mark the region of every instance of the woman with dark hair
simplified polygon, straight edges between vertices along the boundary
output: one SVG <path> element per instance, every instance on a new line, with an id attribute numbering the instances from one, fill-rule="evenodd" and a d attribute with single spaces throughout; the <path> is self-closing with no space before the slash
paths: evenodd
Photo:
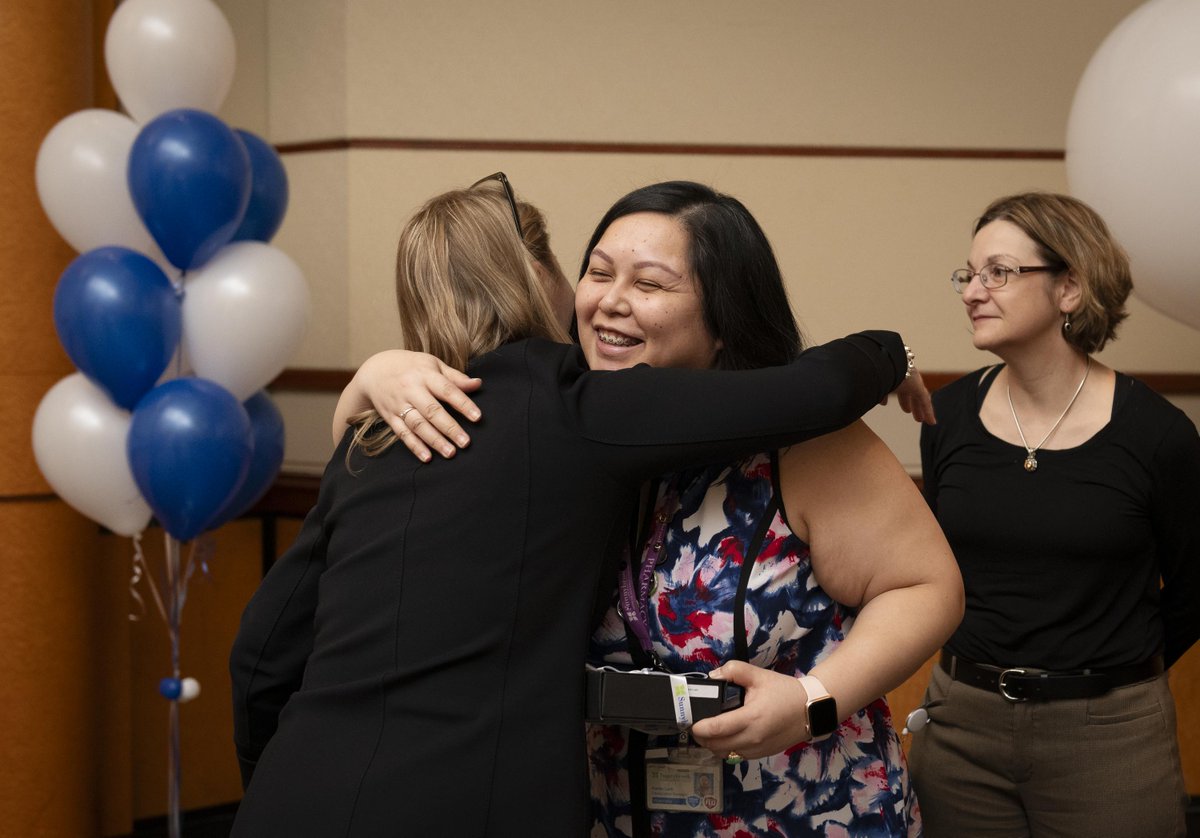
<path id="1" fill-rule="evenodd" d="M 581 659 L 605 545 L 630 514 L 629 496 L 645 478 L 661 471 L 812 437 L 850 422 L 906 377 L 906 351 L 895 333 L 864 333 L 815 348 L 784 367 L 748 372 L 637 369 L 621 373 L 588 372 L 578 348 L 567 343 L 569 284 L 548 260 L 536 261 L 527 242 L 545 228 L 526 225 L 530 207 L 518 207 L 504 179 L 504 194 L 488 188 L 458 190 L 430 199 L 404 227 L 397 250 L 396 293 L 408 346 L 434 349 L 487 379 L 479 398 L 489 417 L 478 429 L 478 446 L 451 463 L 415 461 L 373 412 L 356 417 L 324 473 L 319 497 L 296 542 L 272 568 L 246 609 L 230 659 L 237 752 L 249 787 L 234 824 L 234 836 L 564 836 L 584 833 L 587 816 Z M 765 389 L 779 396 L 752 413 L 738 407 Z"/>
<path id="2" fill-rule="evenodd" d="M 887 836 L 919 835 L 920 826 L 899 742 L 882 695 L 914 672 L 952 631 L 962 612 L 962 589 L 949 548 L 907 474 L 879 439 L 860 422 L 814 441 L 659 477 L 645 491 L 638 526 L 631 525 L 616 585 L 609 585 L 609 607 L 592 640 L 592 663 L 632 668 L 651 666 L 675 673 L 706 672 L 745 687 L 744 707 L 697 723 L 688 734 L 649 738 L 625 728 L 593 724 L 588 730 L 595 834 L 689 836 L 848 833 Z M 588 245 L 575 298 L 579 341 L 592 370 L 623 369 L 637 365 L 742 369 L 785 362 L 801 353 L 801 342 L 769 243 L 750 213 L 736 200 L 693 182 L 649 185 L 624 197 L 603 217 Z M 429 425 L 455 436 L 462 431 L 426 407 L 434 400 L 419 386 L 405 385 L 410 428 L 441 448 Z M 395 402 L 395 386 L 377 366 L 342 397 L 355 404 L 362 390 Z M 738 406 L 713 393 L 710 409 L 762 410 L 782 395 L 766 387 Z M 432 392 L 446 393 L 448 384 L 434 375 L 425 379 Z M 705 794 L 675 790 L 693 781 Z"/>
<path id="3" fill-rule="evenodd" d="M 695 296 L 703 317 L 703 326 L 723 345 L 711 366 L 723 369 L 753 369 L 787 363 L 801 352 L 803 341 L 790 308 L 782 277 L 770 243 L 752 215 L 737 199 L 693 182 L 675 181 L 651 185 L 630 193 L 617 201 L 600 220 L 586 248 L 579 274 L 582 279 L 588 275 L 589 261 L 599 240 L 614 220 L 637 213 L 655 213 L 672 218 L 684 229 L 688 262 L 697 288 Z"/>
<path id="4" fill-rule="evenodd" d="M 961 614 L 961 585 L 943 539 L 907 475 L 881 441 L 861 422 L 817 440 L 723 464 L 678 472 L 657 480 L 642 514 L 643 532 L 634 540 L 608 612 L 592 639 L 592 663 L 706 672 L 747 688 L 745 708 L 696 723 L 690 748 L 675 736 L 649 736 L 622 727 L 591 725 L 588 734 L 597 833 L 617 835 L 822 834 L 828 830 L 884 836 L 919 835 L 920 823 L 884 693 L 913 673 L 955 626 Z M 621 200 L 604 216 L 588 245 L 575 297 L 580 343 L 592 369 L 679 364 L 681 355 L 704 361 L 697 366 L 739 369 L 786 362 L 803 348 L 773 252 L 759 225 L 740 202 L 696 183 L 663 183 L 635 191 Z M 695 803 L 671 791 L 693 771 L 715 779 L 718 792 Z M 667 271 L 646 267 L 657 258 L 695 280 L 686 293 Z M 704 351 L 687 354 L 672 348 L 683 334 Z M 765 391 L 745 408 L 754 409 L 776 395 Z M 711 774 L 708 752 L 724 759 Z"/>
<path id="5" fill-rule="evenodd" d="M 952 545 L 963 575 L 968 605 L 961 625 L 945 645 L 925 698 L 931 723 L 913 735 L 912 764 L 929 836 L 1183 836 L 1186 799 L 1176 738 L 1175 708 L 1165 672 L 1200 636 L 1200 437 L 1187 415 L 1140 383 L 1093 358 L 1114 337 L 1132 286 L 1129 261 L 1099 215 L 1078 199 L 1050 193 L 1026 193 L 998 199 L 977 220 L 966 266 L 950 276 L 972 326 L 973 344 L 1004 361 L 973 372 L 935 393 L 939 424 L 922 428 L 921 446 L 925 493 Z"/>

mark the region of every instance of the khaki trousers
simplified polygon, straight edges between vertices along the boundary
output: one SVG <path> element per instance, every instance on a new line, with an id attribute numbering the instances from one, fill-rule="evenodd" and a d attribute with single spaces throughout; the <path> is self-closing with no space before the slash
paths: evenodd
<path id="1" fill-rule="evenodd" d="M 909 763 L 927 838 L 1093 838 L 1170 838 L 1185 835 L 1186 797 L 1177 742 L 1175 708 L 1165 674 L 1151 680 L 1121 687 L 1097 698 L 1012 703 L 995 693 L 953 681 L 937 666 L 925 697 L 931 723 L 913 734 Z"/>

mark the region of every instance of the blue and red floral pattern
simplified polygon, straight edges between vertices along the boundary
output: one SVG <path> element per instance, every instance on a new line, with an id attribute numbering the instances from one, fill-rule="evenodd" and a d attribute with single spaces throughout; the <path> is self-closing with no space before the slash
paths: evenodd
<path id="1" fill-rule="evenodd" d="M 835 734 L 818 743 L 801 743 L 771 757 L 725 768 L 723 813 L 651 812 L 651 834 L 671 838 L 757 838 L 761 836 L 840 836 L 862 838 L 921 835 L 919 811 L 909 781 L 904 756 L 886 703 L 882 698 L 844 720 Z M 672 514 L 650 598 L 649 627 L 655 651 L 670 670 L 677 672 L 709 671 L 735 656 L 733 633 L 736 594 L 744 557 L 775 490 L 771 455 L 763 453 L 728 468 L 702 469 L 676 475 L 660 488 L 655 511 Z M 833 651 L 852 627 L 853 611 L 832 600 L 815 582 L 807 545 L 792 533 L 781 513 L 776 513 L 751 571 L 744 614 L 750 663 L 792 675 L 804 674 Z M 618 726 L 589 725 L 587 730 L 594 815 L 592 836 L 632 836 L 633 821 L 626 761 L 630 730 Z M 632 665 L 626 632 L 614 602 L 591 640 L 590 659 L 593 664 Z M 676 737 L 649 737 L 647 748 L 676 744 Z"/>

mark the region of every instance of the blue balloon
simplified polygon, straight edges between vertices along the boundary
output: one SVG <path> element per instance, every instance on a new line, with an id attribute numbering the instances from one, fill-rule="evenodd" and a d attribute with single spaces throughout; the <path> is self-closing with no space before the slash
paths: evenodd
<path id="1" fill-rule="evenodd" d="M 167 533 L 181 541 L 188 541 L 203 531 L 244 480 L 251 458 L 252 436 L 248 413 L 231 393 L 208 379 L 186 377 L 169 381 L 151 390 L 133 411 L 126 449 L 134 479 L 142 495 Z"/>
<path id="2" fill-rule="evenodd" d="M 144 126 L 131 146 L 127 179 L 133 202 L 144 223 L 170 262 L 184 271 L 204 264 L 222 247 L 230 242 L 242 220 L 251 194 L 250 157 L 241 139 L 223 121 L 205 111 L 180 109 L 162 114 Z"/>
<path id="3" fill-rule="evenodd" d="M 180 698 L 182 691 L 182 683 L 181 679 L 172 677 L 166 677 L 159 680 L 159 692 L 166 699 L 174 701 Z"/>
<path id="4" fill-rule="evenodd" d="M 116 404 L 129 411 L 151 389 L 167 367 L 180 340 L 182 325 L 181 301 L 172 283 L 153 261 L 138 252 L 113 245 L 88 251 L 72 261 L 60 278 L 54 295 L 53 314 L 57 333 L 69 357 L 86 376 L 103 389 Z"/>
<path id="5" fill-rule="evenodd" d="M 243 403 L 249 418 L 253 437 L 253 448 L 248 472 L 240 487 L 217 515 L 207 524 L 206 529 L 215 529 L 242 514 L 261 498 L 272 484 L 280 469 L 284 456 L 285 429 L 282 415 L 264 390 L 260 390 Z"/>
<path id="6" fill-rule="evenodd" d="M 279 228 L 287 209 L 289 194 L 287 175 L 279 155 L 271 145 L 253 133 L 240 129 L 234 130 L 243 142 L 249 154 L 251 169 L 251 195 L 243 220 L 233 236 L 233 241 L 250 240 L 269 242 Z"/>

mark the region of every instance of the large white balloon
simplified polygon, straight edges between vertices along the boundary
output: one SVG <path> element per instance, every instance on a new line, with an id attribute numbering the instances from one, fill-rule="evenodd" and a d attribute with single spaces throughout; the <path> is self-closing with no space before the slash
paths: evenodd
<path id="1" fill-rule="evenodd" d="M 219 383 L 243 401 L 267 384 L 282 371 L 303 338 L 310 304 L 307 286 L 300 268 L 283 252 L 263 242 L 247 241 L 230 244 L 200 268 L 185 275 L 183 309 L 183 349 L 196 375 Z"/>
<path id="2" fill-rule="evenodd" d="M 232 29 L 220 9 L 209 0 L 124 0 L 117 7 L 106 32 L 105 56 L 109 77 L 124 107 L 139 123 L 146 123 L 167 110 L 187 107 L 216 113 L 231 87 L 236 61 L 235 41 Z"/>
<path id="3" fill-rule="evenodd" d="M 140 128 L 130 119 L 111 110 L 88 109 L 71 114 L 54 126 L 42 142 L 36 161 L 36 186 L 42 206 L 54 227 L 75 250 L 82 252 L 106 245 L 120 245 L 157 257 L 160 252 L 134 207 L 127 184 L 127 163 L 131 146 Z"/>
<path id="4" fill-rule="evenodd" d="M 1107 37 L 1089 63 L 1077 89 L 1068 124 L 1066 163 L 1071 192 L 1099 211 L 1130 255 L 1137 296 L 1166 315 L 1200 329 L 1200 38 L 1200 3 L 1195 0 L 1153 0 L 1135 10 Z"/>
<path id="5" fill-rule="evenodd" d="M 81 373 L 74 373 L 58 382 L 43 398 L 35 414 L 33 425 L 33 452 L 42 474 L 58 495 L 73 508 L 118 534 L 130 536 L 143 531 L 153 514 L 135 484 L 126 454 L 126 443 L 132 415 L 113 404 L 104 393 Z"/>

